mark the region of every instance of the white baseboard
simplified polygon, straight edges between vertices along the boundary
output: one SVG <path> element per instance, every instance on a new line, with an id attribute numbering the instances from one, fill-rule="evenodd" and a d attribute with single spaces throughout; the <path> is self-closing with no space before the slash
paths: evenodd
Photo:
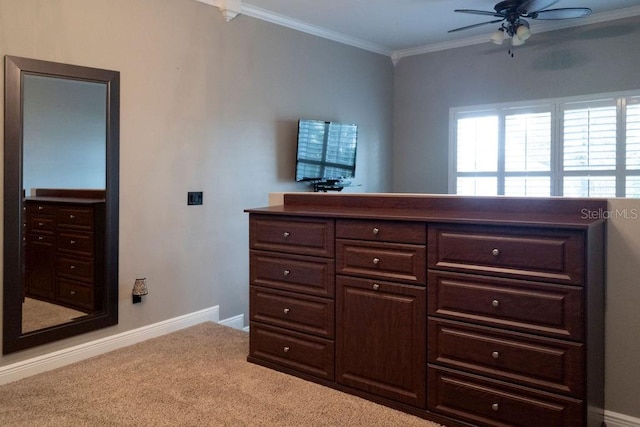
<path id="1" fill-rule="evenodd" d="M 30 376 L 57 368 L 127 346 L 152 338 L 173 332 L 191 326 L 208 321 L 219 323 L 219 306 L 212 307 L 125 332 L 96 340 L 22 361 L 6 366 L 0 367 L 0 385 L 12 382 Z"/>
<path id="2" fill-rule="evenodd" d="M 218 323 L 222 325 L 230 327 L 241 330 L 244 330 L 244 316 L 245 315 L 242 314 L 238 315 L 221 320 Z"/>
<path id="3" fill-rule="evenodd" d="M 636 418 L 632 417 L 622 414 L 610 411 L 605 410 L 604 413 L 605 423 L 607 427 L 640 427 L 640 418 Z"/>

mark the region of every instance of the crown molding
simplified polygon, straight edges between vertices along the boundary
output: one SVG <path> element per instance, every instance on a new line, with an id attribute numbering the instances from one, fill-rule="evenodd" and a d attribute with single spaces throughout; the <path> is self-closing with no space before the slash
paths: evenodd
<path id="1" fill-rule="evenodd" d="M 347 45 L 387 56 L 391 56 L 392 50 L 388 48 L 363 40 L 317 26 L 301 21 L 261 8 L 244 3 L 242 3 L 240 13 L 244 15 L 309 34 L 341 43 Z M 222 4 L 222 0 L 194 0 L 196 1 L 221 8 Z"/>
<path id="2" fill-rule="evenodd" d="M 266 10 L 255 6 L 244 4 L 241 11 L 245 15 L 299 31 L 330 40 L 387 56 L 391 56 L 392 52 L 391 49 L 363 40 L 317 26 Z"/>
<path id="3" fill-rule="evenodd" d="M 390 57 L 395 65 L 401 58 L 479 44 L 487 43 L 489 34 L 472 37 L 396 50 L 337 32 L 333 31 L 285 16 L 277 13 L 241 2 L 241 14 L 248 16 L 323 38 Z M 535 33 L 541 33 L 561 29 L 588 25 L 640 15 L 640 5 L 614 11 L 599 13 L 575 20 L 549 21 L 537 21 L 531 26 Z M 224 0 L 194 0 L 196 1 L 221 8 Z"/>

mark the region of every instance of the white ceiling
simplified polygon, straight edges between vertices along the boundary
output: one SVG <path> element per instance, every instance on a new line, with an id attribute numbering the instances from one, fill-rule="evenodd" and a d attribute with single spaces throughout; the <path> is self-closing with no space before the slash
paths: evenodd
<path id="1" fill-rule="evenodd" d="M 389 56 L 396 59 L 406 56 L 488 41 L 490 34 L 498 28 L 500 24 L 494 24 L 454 33 L 447 33 L 452 29 L 492 20 L 494 18 L 478 15 L 455 13 L 453 9 L 471 9 L 492 11 L 498 0 L 197 0 L 221 7 L 236 8 L 242 14 L 265 20 Z M 590 7 L 594 13 L 585 18 L 557 21 L 530 21 L 532 33 L 640 15 L 640 0 L 561 0 L 550 8 L 579 7 Z"/>

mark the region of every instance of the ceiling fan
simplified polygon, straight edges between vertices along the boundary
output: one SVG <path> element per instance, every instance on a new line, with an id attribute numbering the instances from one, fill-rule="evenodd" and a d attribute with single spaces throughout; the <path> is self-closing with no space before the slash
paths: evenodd
<path id="1" fill-rule="evenodd" d="M 461 31 L 489 24 L 502 23 L 499 29 L 491 35 L 491 41 L 497 44 L 501 44 L 507 35 L 511 37 L 511 46 L 521 45 L 531 36 L 530 25 L 524 18 L 535 20 L 557 20 L 579 18 L 587 16 L 593 12 L 590 8 L 564 8 L 548 9 L 561 0 L 504 0 L 496 4 L 493 11 L 488 11 L 468 9 L 456 9 L 455 12 L 473 14 L 498 18 L 493 20 L 450 30 L 449 33 Z M 510 48 L 509 52 L 513 57 L 513 53 Z"/>

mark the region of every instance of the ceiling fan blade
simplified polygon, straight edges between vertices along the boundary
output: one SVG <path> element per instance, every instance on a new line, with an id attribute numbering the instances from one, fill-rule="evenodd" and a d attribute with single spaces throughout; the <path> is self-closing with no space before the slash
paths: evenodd
<path id="1" fill-rule="evenodd" d="M 546 9 L 551 6 L 557 3 L 560 0 L 528 0 L 523 2 L 523 4 L 517 8 L 520 13 L 524 15 L 530 14 Z"/>
<path id="2" fill-rule="evenodd" d="M 456 32 L 473 28 L 489 24 L 492 24 L 501 22 L 505 19 L 497 19 L 499 20 L 494 20 L 492 21 L 475 24 L 459 28 L 451 30 L 448 31 L 448 33 Z"/>
<path id="3" fill-rule="evenodd" d="M 487 16 L 492 16 L 502 18 L 506 17 L 504 16 L 506 15 L 493 11 L 484 11 L 480 10 L 464 9 L 457 9 L 453 11 L 455 12 L 473 14 Z"/>
<path id="4" fill-rule="evenodd" d="M 592 12 L 592 10 L 588 8 L 562 8 L 556 9 L 544 10 L 527 15 L 527 17 L 534 19 L 541 20 L 557 20 L 566 19 L 581 18 L 590 15 Z"/>

